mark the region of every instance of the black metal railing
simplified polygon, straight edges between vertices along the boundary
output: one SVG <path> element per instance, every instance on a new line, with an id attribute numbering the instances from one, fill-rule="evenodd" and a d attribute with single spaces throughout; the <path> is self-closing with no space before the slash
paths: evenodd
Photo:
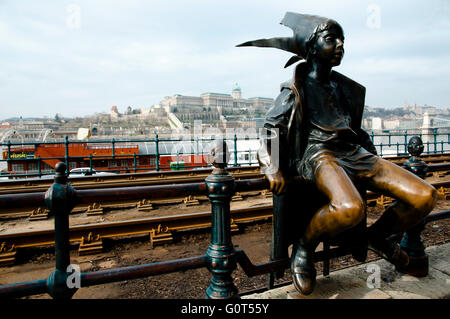
<path id="1" fill-rule="evenodd" d="M 56 160 L 64 162 L 68 170 L 72 160 L 79 160 L 85 162 L 84 167 L 89 168 L 91 174 L 96 172 L 110 172 L 115 173 L 127 171 L 132 172 L 155 170 L 178 170 L 205 167 L 205 163 L 201 161 L 194 163 L 189 163 L 179 160 L 184 156 L 207 156 L 206 148 L 216 137 L 201 138 L 177 139 L 162 139 L 156 133 L 154 138 L 149 139 L 89 140 L 83 141 L 71 140 L 66 136 L 63 141 L 45 142 L 12 142 L 0 143 L 0 147 L 4 154 L 0 162 L 4 162 L 8 165 L 13 162 L 17 164 L 35 162 L 34 168 L 25 170 L 23 166 L 5 173 L 0 173 L 0 176 L 17 178 L 49 175 L 53 175 L 53 169 L 44 165 L 45 160 Z M 418 136 L 423 140 L 425 154 L 442 154 L 450 151 L 450 128 L 430 128 L 425 129 L 391 130 L 387 132 L 379 131 L 371 131 L 369 135 L 380 156 L 399 156 L 408 154 L 407 147 L 409 137 Z M 259 137 L 255 134 L 251 136 L 242 136 L 235 133 L 224 137 L 227 142 L 231 154 L 228 165 L 233 167 L 258 165 L 256 153 L 259 146 L 256 142 L 252 147 L 244 146 L 245 141 L 259 142 Z M 14 150 L 25 150 L 28 146 L 30 150 L 41 145 L 49 145 L 64 147 L 64 156 L 46 157 L 36 156 L 29 152 L 15 153 Z M 111 150 L 111 154 L 79 156 L 70 153 L 70 145 L 85 143 L 91 148 L 97 147 Z M 139 145 L 150 146 L 151 151 L 144 154 L 139 152 L 125 155 L 118 154 L 117 150 L 119 146 Z M 125 159 L 133 161 L 125 166 L 97 167 L 93 164 L 96 159 L 117 160 Z M 154 156 L 148 165 L 140 165 L 139 160 L 145 156 Z M 172 164 L 161 164 L 161 157 L 171 157 Z M 184 146 L 189 145 L 188 150 Z M 171 149 L 169 152 L 166 146 Z"/>
<path id="2" fill-rule="evenodd" d="M 248 277 L 270 273 L 272 277 L 268 283 L 268 289 L 273 288 L 273 273 L 289 267 L 290 259 L 282 259 L 254 265 L 243 250 L 234 250 L 232 242 L 230 224 L 230 201 L 234 193 L 268 188 L 268 182 L 264 179 L 235 180 L 226 170 L 226 161 L 219 159 L 227 157 L 226 144 L 221 152 L 216 152 L 213 163 L 215 168 L 203 183 L 195 183 L 157 186 L 139 186 L 120 189 L 87 190 L 76 191 L 68 182 L 65 162 L 58 163 L 53 184 L 45 194 L 30 194 L 24 197 L 22 194 L 0 195 L 0 203 L 7 208 L 19 207 L 45 203 L 55 221 L 55 244 L 56 266 L 49 278 L 0 286 L 0 298 L 15 298 L 38 294 L 47 293 L 56 299 L 70 299 L 78 288 L 181 271 L 206 267 L 212 272 L 212 279 L 206 293 L 207 298 L 215 299 L 234 298 L 238 296 L 238 290 L 233 282 L 232 273 L 239 263 Z M 69 240 L 69 214 L 76 203 L 90 203 L 96 200 L 113 196 L 120 196 L 123 200 L 138 198 L 149 191 L 149 187 L 152 191 L 178 193 L 182 195 L 192 195 L 207 194 L 211 203 L 211 239 L 209 247 L 204 255 L 161 262 L 83 273 L 78 273 L 70 267 Z M 349 249 L 345 247 L 331 248 L 324 246 L 324 250 L 315 252 L 314 261 L 327 263 L 332 258 L 349 254 Z M 428 215 L 424 223 L 450 217 L 450 210 Z M 74 277 L 75 285 L 69 284 Z"/>

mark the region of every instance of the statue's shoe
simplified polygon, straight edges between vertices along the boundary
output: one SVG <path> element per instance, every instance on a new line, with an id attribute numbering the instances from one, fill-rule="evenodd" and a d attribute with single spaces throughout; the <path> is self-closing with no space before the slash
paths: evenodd
<path id="1" fill-rule="evenodd" d="M 403 269 L 408 266 L 409 262 L 409 257 L 407 253 L 401 249 L 400 245 L 394 242 L 392 242 L 385 238 L 385 242 L 383 245 L 375 244 L 369 241 L 369 249 L 375 252 L 381 257 L 388 261 L 395 266 L 399 268 Z"/>
<path id="2" fill-rule="evenodd" d="M 312 255 L 305 248 L 298 244 L 295 250 L 291 261 L 291 265 L 292 279 L 295 287 L 298 291 L 304 295 L 308 295 L 312 293 L 315 287 L 316 279 L 316 271 L 312 259 Z"/>

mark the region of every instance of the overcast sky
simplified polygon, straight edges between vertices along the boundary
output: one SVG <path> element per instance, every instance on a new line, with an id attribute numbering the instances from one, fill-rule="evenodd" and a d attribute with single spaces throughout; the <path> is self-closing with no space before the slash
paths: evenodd
<path id="1" fill-rule="evenodd" d="M 292 35 L 291 30 L 279 24 L 286 11 L 320 15 L 336 19 L 344 28 L 346 53 L 341 65 L 335 69 L 367 87 L 366 106 L 391 108 L 411 104 L 450 107 L 449 77 L 450 73 L 450 0 L 410 1 L 365 1 L 231 0 L 216 1 L 212 0 L 89 1 L 46 1 L 0 0 L 0 119 L 17 116 L 53 116 L 57 113 L 69 117 L 91 115 L 97 112 L 108 112 L 114 104 L 123 113 L 129 105 L 135 108 L 146 108 L 158 103 L 166 96 L 177 94 L 197 96 L 205 92 L 230 93 L 235 82 L 240 85 L 244 98 L 259 96 L 275 98 L 279 90 L 279 84 L 292 76 L 293 67 L 282 69 L 291 54 L 280 50 L 263 48 L 235 48 L 237 44 L 253 39 Z"/>

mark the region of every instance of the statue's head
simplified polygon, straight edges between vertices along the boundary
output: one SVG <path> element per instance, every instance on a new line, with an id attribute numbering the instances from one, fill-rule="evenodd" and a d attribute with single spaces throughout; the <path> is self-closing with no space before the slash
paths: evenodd
<path id="1" fill-rule="evenodd" d="M 344 35 L 342 27 L 334 20 L 329 19 L 325 23 L 318 25 L 305 44 L 305 49 L 306 53 L 305 60 L 316 60 L 320 62 L 328 64 L 331 66 L 336 66 L 340 64 L 344 54 Z"/>
<path id="2" fill-rule="evenodd" d="M 238 45 L 239 46 L 273 47 L 296 54 L 287 62 L 286 67 L 302 59 L 308 60 L 317 59 L 329 63 L 333 66 L 339 65 L 344 53 L 343 47 L 344 35 L 343 30 L 339 23 L 331 19 L 314 15 L 300 14 L 291 12 L 287 12 L 280 23 L 292 29 L 294 33 L 292 37 L 281 37 L 249 41 Z"/>

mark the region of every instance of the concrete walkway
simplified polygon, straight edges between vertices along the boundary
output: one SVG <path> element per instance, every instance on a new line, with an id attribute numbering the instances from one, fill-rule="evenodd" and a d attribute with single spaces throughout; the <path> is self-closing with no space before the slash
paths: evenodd
<path id="1" fill-rule="evenodd" d="M 304 296 L 296 291 L 295 287 L 291 285 L 252 295 L 242 296 L 243 299 L 439 299 L 450 298 L 450 243 L 442 245 L 426 248 L 429 259 L 429 273 L 427 277 L 418 278 L 396 272 L 391 264 L 384 260 L 380 260 L 332 272 L 326 277 L 318 276 L 315 292 L 308 296 Z"/>

